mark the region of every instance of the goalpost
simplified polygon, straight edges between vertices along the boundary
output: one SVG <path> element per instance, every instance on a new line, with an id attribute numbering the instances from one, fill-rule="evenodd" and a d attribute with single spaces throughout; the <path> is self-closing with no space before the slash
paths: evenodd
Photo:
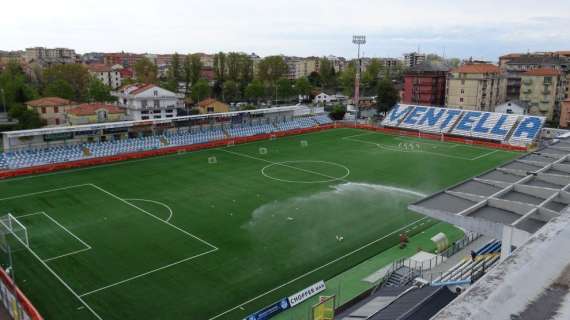
<path id="1" fill-rule="evenodd" d="M 15 217 L 11 214 L 8 214 L 0 217 L 0 234 L 4 239 L 6 235 L 11 235 L 19 241 L 23 245 L 26 247 L 29 247 L 29 241 L 27 228 Z M 8 241 L 4 241 L 0 244 L 3 250 L 6 250 L 5 245 L 9 245 Z"/>

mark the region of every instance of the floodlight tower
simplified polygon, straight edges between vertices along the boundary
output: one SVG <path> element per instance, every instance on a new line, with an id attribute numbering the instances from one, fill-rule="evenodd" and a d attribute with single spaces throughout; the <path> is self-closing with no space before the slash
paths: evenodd
<path id="1" fill-rule="evenodd" d="M 352 43 L 356 45 L 357 45 L 358 51 L 357 57 L 358 61 L 358 65 L 357 66 L 355 82 L 354 99 L 354 103 L 357 113 L 355 116 L 355 120 L 358 115 L 359 93 L 360 86 L 361 68 L 361 59 L 360 54 L 361 46 L 365 44 L 366 44 L 366 36 L 364 35 L 353 35 Z"/>

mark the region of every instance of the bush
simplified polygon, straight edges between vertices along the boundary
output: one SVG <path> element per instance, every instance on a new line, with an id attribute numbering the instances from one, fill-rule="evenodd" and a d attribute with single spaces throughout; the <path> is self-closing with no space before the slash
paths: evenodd
<path id="1" fill-rule="evenodd" d="M 346 112 L 346 107 L 345 107 L 341 105 L 335 105 L 332 109 L 332 110 L 329 114 L 330 118 L 334 120 L 343 120 Z"/>

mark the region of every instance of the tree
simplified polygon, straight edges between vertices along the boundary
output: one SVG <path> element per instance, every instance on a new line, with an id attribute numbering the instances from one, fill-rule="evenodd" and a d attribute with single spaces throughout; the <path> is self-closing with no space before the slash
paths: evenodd
<path id="1" fill-rule="evenodd" d="M 236 101 L 239 97 L 239 89 L 237 83 L 233 80 L 228 80 L 224 82 L 223 87 L 223 95 L 226 102 Z"/>
<path id="2" fill-rule="evenodd" d="M 0 111 L 8 111 L 13 104 L 23 104 L 27 101 L 38 98 L 38 94 L 35 88 L 31 84 L 29 80 L 26 76 L 19 63 L 15 61 L 9 61 L 4 70 L 5 71 L 0 72 L 0 94 Z"/>
<path id="3" fill-rule="evenodd" d="M 290 80 L 286 79 L 279 79 L 276 84 L 277 96 L 279 98 L 286 100 L 290 98 L 294 95 L 295 91 L 294 91 Z"/>
<path id="4" fill-rule="evenodd" d="M 241 76 L 240 73 L 240 66 L 242 62 L 241 55 L 240 53 L 233 52 L 229 52 L 231 53 L 228 53 L 226 58 L 227 62 L 226 61 L 227 69 L 227 79 L 237 82 L 240 81 Z"/>
<path id="5" fill-rule="evenodd" d="M 192 89 L 191 96 L 194 102 L 199 102 L 210 96 L 210 87 L 207 80 L 201 79 L 200 78 L 192 87 Z"/>
<path id="6" fill-rule="evenodd" d="M 143 56 L 143 58 L 137 61 L 134 66 L 134 70 L 137 81 L 144 83 L 157 83 L 158 70 L 156 65 L 147 58 Z"/>
<path id="7" fill-rule="evenodd" d="M 201 74 L 202 65 L 199 54 L 195 54 L 191 55 L 186 55 L 183 63 L 184 67 L 183 73 L 183 77 L 186 89 L 186 96 L 190 95 L 190 88 L 199 81 Z"/>
<path id="8" fill-rule="evenodd" d="M 298 95 L 303 96 L 303 99 L 307 99 L 311 95 L 312 91 L 312 87 L 310 82 L 309 81 L 306 77 L 303 77 L 296 80 L 294 86 L 295 91 Z"/>
<path id="9" fill-rule="evenodd" d="M 389 78 L 384 78 L 379 84 L 377 90 L 377 109 L 379 113 L 385 113 L 391 108 L 398 103 L 399 99 L 399 94 L 392 82 Z"/>
<path id="10" fill-rule="evenodd" d="M 178 53 L 174 53 L 171 62 L 170 67 L 168 70 L 168 78 L 169 80 L 177 83 L 181 81 L 182 79 L 181 69 L 182 70 L 181 64 L 180 57 Z"/>
<path id="11" fill-rule="evenodd" d="M 311 72 L 311 73 L 308 78 L 309 82 L 310 82 L 311 86 L 316 87 L 321 87 L 321 77 L 319 73 L 317 72 Z"/>
<path id="12" fill-rule="evenodd" d="M 264 95 L 265 88 L 262 82 L 258 80 L 254 80 L 246 87 L 245 92 L 245 96 L 249 99 L 254 100 L 258 103 L 260 102 L 259 101 Z"/>
<path id="13" fill-rule="evenodd" d="M 346 112 L 346 108 L 343 106 L 339 104 L 338 104 L 336 105 L 335 105 L 329 115 L 333 120 L 343 120 Z"/>
<path id="14" fill-rule="evenodd" d="M 64 65 L 58 65 L 52 66 L 44 70 L 44 95 L 55 95 L 64 98 L 76 101 L 87 101 L 87 88 L 89 84 L 90 76 L 86 67 L 80 64 L 68 64 Z"/>
<path id="15" fill-rule="evenodd" d="M 284 60 L 281 56 L 268 56 L 260 61 L 258 67 L 258 75 L 259 79 L 266 82 L 274 88 L 277 81 L 285 76 L 288 72 L 288 66 Z"/>
<path id="16" fill-rule="evenodd" d="M 112 102 L 116 101 L 116 97 L 112 96 L 110 93 L 112 89 L 108 86 L 104 84 L 98 79 L 92 78 L 89 83 L 88 90 L 88 102 Z"/>
<path id="17" fill-rule="evenodd" d="M 345 95 L 350 97 L 353 96 L 354 92 L 354 85 L 356 74 L 356 68 L 355 64 L 352 62 L 348 64 L 348 65 L 343 71 L 340 75 L 339 80 L 341 86 Z"/>
<path id="18" fill-rule="evenodd" d="M 213 64 L 215 81 L 213 91 L 215 96 L 219 97 L 221 96 L 223 101 L 225 100 L 223 96 L 223 85 L 226 78 L 226 56 L 224 52 L 220 52 L 214 56 L 214 60 Z"/>
<path id="19" fill-rule="evenodd" d="M 58 97 L 70 100 L 75 100 L 76 96 L 72 87 L 67 81 L 61 79 L 57 79 L 57 80 L 49 82 L 45 88 L 43 94 L 49 97 L 51 96 Z M 80 99 L 83 100 L 85 99 Z"/>
<path id="20" fill-rule="evenodd" d="M 335 71 L 334 66 L 331 61 L 324 57 L 319 60 L 319 73 L 320 77 L 321 85 L 323 89 L 334 89 L 336 86 L 336 75 Z"/>
<path id="21" fill-rule="evenodd" d="M 367 94 L 371 94 L 377 88 L 378 84 L 378 80 L 382 70 L 382 65 L 379 59 L 373 58 L 370 62 L 365 71 L 362 75 L 362 79 L 361 84 L 362 82 L 363 91 Z"/>
<path id="22" fill-rule="evenodd" d="M 42 119 L 36 110 L 32 110 L 28 109 L 21 104 L 13 104 L 9 110 L 9 115 L 13 118 L 18 119 L 18 123 L 15 128 L 17 130 L 29 129 L 33 129 L 42 127 L 46 125 L 46 121 Z"/>

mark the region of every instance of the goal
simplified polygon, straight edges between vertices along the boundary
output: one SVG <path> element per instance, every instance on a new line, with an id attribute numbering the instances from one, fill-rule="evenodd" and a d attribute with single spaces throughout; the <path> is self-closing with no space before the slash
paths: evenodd
<path id="1" fill-rule="evenodd" d="M 27 228 L 15 217 L 11 214 L 8 214 L 0 217 L 0 235 L 4 236 L 11 235 L 19 241 L 23 245 L 26 247 L 29 247 L 28 232 Z"/>

